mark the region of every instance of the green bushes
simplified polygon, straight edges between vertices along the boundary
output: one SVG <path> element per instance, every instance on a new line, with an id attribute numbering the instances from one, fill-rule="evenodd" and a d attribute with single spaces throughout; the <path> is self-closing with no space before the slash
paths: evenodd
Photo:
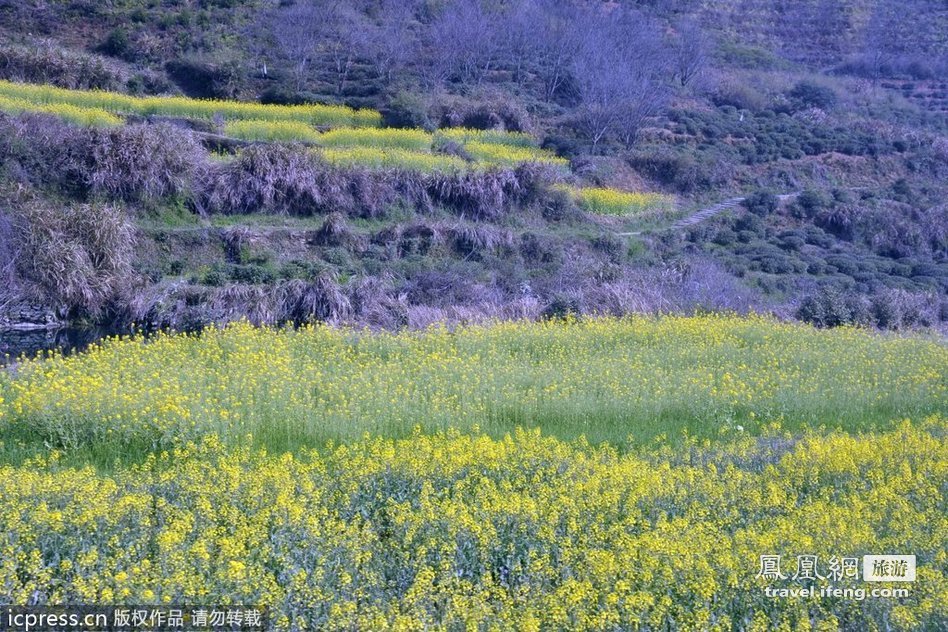
<path id="1" fill-rule="evenodd" d="M 117 27 L 110 31 L 103 42 L 99 45 L 99 51 L 105 54 L 113 57 L 126 58 L 130 58 L 132 49 L 127 31 L 121 27 Z"/>
<path id="2" fill-rule="evenodd" d="M 714 152 L 749 165 L 776 161 L 782 159 L 793 159 L 833 152 L 857 156 L 874 156 L 893 151 L 892 145 L 869 132 L 842 126 L 813 125 L 784 113 L 763 110 L 756 113 L 745 111 L 739 112 L 731 106 L 708 112 L 677 110 L 670 113 L 673 132 L 694 137 L 697 145 L 709 147 L 702 154 L 709 153 L 712 145 Z M 727 138 L 728 143 L 718 142 Z"/>
<path id="3" fill-rule="evenodd" d="M 899 289 L 884 289 L 872 294 L 864 294 L 834 286 L 825 286 L 804 297 L 796 313 L 797 317 L 818 327 L 834 327 L 846 325 L 874 326 L 885 329 L 899 329 L 920 326 L 928 327 L 945 321 L 948 315 L 943 312 L 943 304 L 934 293 L 912 292 Z"/>
<path id="4" fill-rule="evenodd" d="M 820 289 L 816 293 L 806 296 L 797 311 L 797 317 L 819 327 L 833 327 L 866 322 L 868 314 L 868 306 L 865 298 L 857 294 L 845 292 L 833 286 L 829 286 Z"/>
<path id="5" fill-rule="evenodd" d="M 206 270 L 198 281 L 205 285 L 215 287 L 221 287 L 230 282 L 252 285 L 262 285 L 275 283 L 278 275 L 272 266 L 256 264 L 233 264 L 217 263 Z"/>
<path id="6" fill-rule="evenodd" d="M 12 44 L 0 44 L 0 77 L 25 82 L 56 85 L 63 88 L 109 90 L 120 89 L 124 82 L 120 74 L 106 63 L 101 57 L 68 51 L 50 46 L 23 46 Z"/>
<path id="7" fill-rule="evenodd" d="M 827 198 L 820 192 L 812 189 L 808 189 L 801 192 L 797 197 L 795 201 L 795 206 L 800 210 L 803 217 L 808 218 L 814 218 L 828 203 Z"/>
<path id="8" fill-rule="evenodd" d="M 712 166 L 706 161 L 696 159 L 692 153 L 665 148 L 654 151 L 642 150 L 632 153 L 629 159 L 630 165 L 645 176 L 665 186 L 671 187 L 683 193 L 688 193 L 710 189 L 716 182 L 716 175 L 711 170 Z"/>
<path id="9" fill-rule="evenodd" d="M 743 204 L 750 212 L 760 216 L 766 216 L 776 211 L 779 205 L 779 201 L 776 195 L 768 191 L 755 191 L 746 197 Z"/>
<path id="10" fill-rule="evenodd" d="M 238 94 L 244 80 L 242 70 L 238 64 L 234 62 L 215 63 L 197 59 L 184 58 L 171 61 L 166 64 L 166 70 L 173 79 L 189 96 L 202 99 L 232 99 Z"/>
<path id="11" fill-rule="evenodd" d="M 837 100 L 837 96 L 834 90 L 830 87 L 809 81 L 804 80 L 797 83 L 787 94 L 794 109 L 813 108 L 829 109 L 834 106 Z"/>

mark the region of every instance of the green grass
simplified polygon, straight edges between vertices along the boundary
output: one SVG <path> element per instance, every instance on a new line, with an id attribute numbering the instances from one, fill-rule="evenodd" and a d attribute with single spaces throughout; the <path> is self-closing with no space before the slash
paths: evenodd
<path id="1" fill-rule="evenodd" d="M 509 323 L 456 330 L 370 334 L 324 328 L 270 330 L 241 325 L 196 336 L 160 336 L 151 340 L 110 340 L 83 356 L 20 364 L 14 374 L 0 376 L 0 460 L 16 460 L 52 444 L 102 465 L 215 432 L 233 443 L 248 435 L 273 451 L 321 445 L 328 440 L 351 440 L 366 432 L 393 437 L 407 436 L 417 427 L 427 431 L 475 427 L 499 437 L 519 426 L 536 428 L 565 439 L 585 436 L 593 442 L 642 443 L 661 437 L 677 442 L 684 434 L 712 438 L 736 432 L 755 433 L 774 422 L 790 430 L 823 425 L 853 432 L 884 426 L 897 419 L 948 411 L 948 352 L 942 340 L 881 335 L 850 329 L 824 331 L 757 318 L 705 316 L 592 320 L 571 324 Z"/>

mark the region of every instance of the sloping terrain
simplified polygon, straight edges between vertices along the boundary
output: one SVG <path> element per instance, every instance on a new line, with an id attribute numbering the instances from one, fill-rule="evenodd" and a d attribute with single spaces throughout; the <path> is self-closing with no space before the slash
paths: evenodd
<path id="1" fill-rule="evenodd" d="M 658 3 L 606 8 L 523 0 L 504 8 L 478 3 L 205 1 L 194 3 L 9 3 L 0 4 L 0 79 L 0 153 L 0 243 L 7 244 L 0 324 L 22 327 L 101 322 L 189 328 L 245 316 L 256 322 L 327 320 L 391 326 L 460 319 L 665 310 L 724 309 L 768 311 L 817 323 L 944 327 L 946 315 L 946 214 L 945 13 L 938 3 L 850 2 Z M 706 217 L 698 212 L 740 197 L 746 203 Z M 607 70 L 628 62 L 640 70 L 622 78 Z"/>

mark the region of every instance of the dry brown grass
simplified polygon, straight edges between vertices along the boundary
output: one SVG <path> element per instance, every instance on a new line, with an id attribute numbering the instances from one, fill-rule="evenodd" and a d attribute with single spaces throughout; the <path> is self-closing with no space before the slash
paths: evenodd
<path id="1" fill-rule="evenodd" d="M 56 206 L 21 199 L 14 216 L 15 238 L 24 255 L 20 259 L 20 269 L 25 277 L 35 282 L 45 293 L 50 301 L 64 311 L 97 317 L 120 295 L 128 289 L 134 278 L 132 266 L 135 231 L 124 211 L 114 206 L 102 204 Z"/>

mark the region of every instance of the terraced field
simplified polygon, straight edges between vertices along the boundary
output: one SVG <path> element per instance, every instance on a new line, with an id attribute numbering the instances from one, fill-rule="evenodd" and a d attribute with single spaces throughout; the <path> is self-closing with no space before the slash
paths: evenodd
<path id="1" fill-rule="evenodd" d="M 529 163 L 544 165 L 568 177 L 569 162 L 540 147 L 536 139 L 527 133 L 459 128 L 446 128 L 432 132 L 416 129 L 382 128 L 379 112 L 329 105 L 268 105 L 244 102 L 199 100 L 180 97 L 137 97 L 101 91 L 68 90 L 54 87 L 0 81 L 0 111 L 11 114 L 34 113 L 49 114 L 80 126 L 109 128 L 124 125 L 128 117 L 171 117 L 209 122 L 222 135 L 239 140 L 266 143 L 303 143 L 313 146 L 313 150 L 330 164 L 346 167 L 367 167 L 373 169 L 395 169 L 428 173 L 458 173 L 475 170 L 510 168 Z M 586 211 L 605 215 L 624 216 L 661 213 L 674 205 L 672 198 L 655 193 L 628 192 L 602 188 L 568 189 Z"/>

